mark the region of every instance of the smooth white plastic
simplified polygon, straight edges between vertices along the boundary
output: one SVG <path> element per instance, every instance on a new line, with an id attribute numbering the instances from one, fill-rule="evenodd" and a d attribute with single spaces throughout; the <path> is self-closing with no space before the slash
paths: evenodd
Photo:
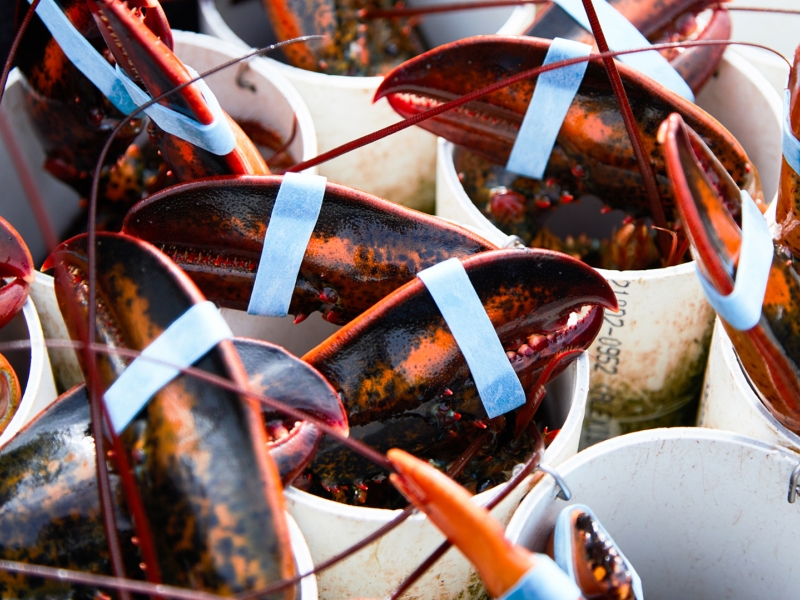
<path id="1" fill-rule="evenodd" d="M 682 385 L 677 376 L 701 376 L 704 367 L 703 356 L 709 344 L 714 313 L 706 301 L 692 262 L 674 267 L 641 271 L 601 271 L 617 294 L 621 309 L 619 313 L 607 312 L 603 328 L 588 353 L 597 356 L 618 350 L 618 364 L 606 356 L 591 362 L 592 382 L 581 447 L 639 428 L 642 422 L 656 423 L 691 400 L 669 391 Z M 766 198 L 776 195 L 781 155 L 781 99 L 752 65 L 734 53 L 726 52 L 717 73 L 697 96 L 698 104 L 713 115 L 737 137 L 758 169 Z M 440 139 L 438 150 L 437 183 L 437 215 L 477 228 L 489 241 L 501 244 L 507 237 L 486 219 L 465 193 L 459 181 L 453 162 L 454 145 Z M 624 417 L 609 405 L 614 397 L 628 399 Z M 660 393 L 672 399 L 667 404 L 653 399 L 652 393 Z"/>
<path id="2" fill-rule="evenodd" d="M 573 492 L 570 502 L 589 505 L 640 575 L 646 600 L 685 598 L 710 598 L 730 600 L 793 597 L 800 584 L 800 567 L 795 559 L 794 543 L 800 522 L 799 505 L 787 503 L 790 473 L 798 465 L 798 455 L 776 446 L 734 433 L 694 428 L 672 428 L 640 432 L 608 440 L 578 454 L 557 468 Z M 507 537 L 514 543 L 543 552 L 559 512 L 569 503 L 555 498 L 558 490 L 548 475 L 524 500 L 507 527 Z"/>
<path id="3" fill-rule="evenodd" d="M 417 127 L 413 127 L 319 166 L 319 173 L 333 182 L 347 185 L 409 207 L 432 212 L 434 200 L 435 162 L 436 149 L 435 136 Z M 384 98 L 373 105 L 372 99 L 383 77 L 356 77 L 334 76 L 302 70 L 267 58 L 267 62 L 279 69 L 295 86 L 307 104 L 315 123 L 320 153 L 395 123 L 401 120 Z M 470 35 L 499 32 L 519 35 L 533 19 L 533 4 L 514 9 L 509 7 L 462 12 L 426 17 L 421 24 L 430 44 L 435 46 Z M 231 7 L 226 1 L 199 0 L 201 30 L 236 44 L 244 51 L 252 46 L 263 47 L 275 41 L 263 8 L 258 1 Z M 428 0 L 410 5 L 438 4 L 445 0 Z"/>
<path id="4" fill-rule="evenodd" d="M 23 391 L 19 406 L 13 417 L 0 437 L 0 447 L 19 432 L 19 430 L 55 400 L 57 396 L 49 359 L 44 342 L 41 324 L 33 300 L 29 297 L 22 309 L 13 319 L 0 330 L 0 342 L 7 342 L 30 339 L 30 350 L 12 351 L 4 354 L 16 373 Z"/>

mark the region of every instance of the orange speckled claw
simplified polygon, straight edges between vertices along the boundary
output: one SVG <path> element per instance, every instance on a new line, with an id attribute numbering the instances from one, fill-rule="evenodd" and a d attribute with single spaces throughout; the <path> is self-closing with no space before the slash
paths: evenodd
<path id="1" fill-rule="evenodd" d="M 607 75 L 600 61 L 591 61 L 577 94 L 569 108 L 544 175 L 544 180 L 551 179 L 564 189 L 595 195 L 610 206 L 623 209 L 634 217 L 649 216 L 649 206 L 631 145 Z M 525 37 L 477 36 L 439 47 L 405 63 L 388 74 L 377 91 L 375 99 L 386 97 L 393 108 L 403 117 L 413 116 L 429 108 L 541 65 L 550 45 L 550 40 Z M 749 191 L 755 200 L 762 197 L 757 176 L 740 144 L 716 120 L 701 109 L 623 64 L 618 64 L 619 69 L 647 155 L 651 160 L 668 221 L 672 214 L 673 196 L 656 140 L 657 127 L 671 112 L 678 112 L 715 152 L 740 187 Z M 420 126 L 501 166 L 506 164 L 536 84 L 534 77 L 515 83 L 434 118 L 421 122 Z"/>
<path id="2" fill-rule="evenodd" d="M 415 279 L 382 300 L 303 357 L 323 374 L 341 395 L 348 413 L 351 438 L 360 439 L 383 452 L 393 447 L 445 464 L 459 457 L 474 440 L 476 430 L 490 430 L 492 437 L 478 460 L 458 480 L 478 488 L 504 481 L 505 475 L 528 454 L 533 438 L 515 439 L 514 428 L 519 409 L 491 420 L 487 417 L 468 366 L 438 308 L 423 282 Z M 465 270 L 527 395 L 535 392 L 539 376 L 556 353 L 588 348 L 603 322 L 603 308 L 614 310 L 617 304 L 613 291 L 597 272 L 567 255 L 543 250 L 497 250 L 462 259 Z M 372 489 L 380 490 L 384 477 L 382 470 L 339 444 L 324 438 L 310 468 L 323 489 L 335 492 L 365 486 L 364 493 L 340 494 L 342 500 L 371 504 Z M 554 371 L 553 377 L 569 365 L 565 358 Z"/>
<path id="3" fill-rule="evenodd" d="M 668 170 L 674 186 L 678 208 L 701 271 L 718 293 L 725 296 L 733 291 L 733 276 L 739 261 L 741 230 L 737 221 L 742 207 L 738 188 L 709 149 L 683 122 L 678 115 L 672 115 L 664 124 L 661 134 Z M 738 331 L 721 319 L 736 349 L 744 369 L 759 391 L 767 407 L 780 422 L 793 431 L 800 432 L 800 316 L 800 277 L 777 245 L 770 270 L 760 321 L 756 326 L 746 331 Z"/>
<path id="4" fill-rule="evenodd" d="M 179 375 L 155 394 L 120 436 L 134 470 L 136 490 L 126 489 L 126 496 L 139 493 L 150 528 L 163 583 L 228 594 L 255 589 L 294 574 L 280 480 L 268 453 L 268 442 L 259 405 L 254 401 L 187 375 Z M 70 301 L 76 310 L 63 310 L 72 338 L 93 339 L 99 343 L 141 351 L 190 308 L 205 299 L 189 279 L 172 261 L 149 244 L 123 234 L 97 235 L 96 323 L 87 324 L 88 289 L 87 236 L 83 235 L 64 242 L 53 253 L 44 267 L 64 266 L 56 271 L 56 289 L 60 307 Z M 223 340 L 192 366 L 225 378 L 247 390 L 248 376 L 231 340 Z M 97 355 L 98 375 L 105 390 L 117 379 L 129 361 L 113 354 Z M 294 598 L 293 588 L 279 594 L 286 600 Z M 186 550 L 186 539 L 193 540 L 191 552 Z"/>
<path id="5" fill-rule="evenodd" d="M 22 307 L 27 299 L 30 285 L 34 279 L 34 271 L 33 260 L 27 247 L 18 232 L 4 219 L 0 216 L 0 327 L 4 326 Z"/>
<path id="6" fill-rule="evenodd" d="M 0 353 L 0 434 L 3 433 L 15 415 L 21 399 L 22 393 L 18 378 L 13 368 L 4 356 Z"/>
<path id="7" fill-rule="evenodd" d="M 318 310 L 330 322 L 341 324 L 348 322 L 391 292 L 414 278 L 419 271 L 451 257 L 466 257 L 495 247 L 484 239 L 459 226 L 397 205 L 357 190 L 328 182 L 319 216 L 304 256 L 288 313 L 303 318 Z M 172 187 L 141 202 L 131 209 L 124 222 L 123 231 L 158 246 L 188 274 L 209 299 L 223 306 L 242 310 L 247 308 L 263 246 L 263 242 L 282 177 L 232 176 L 209 179 Z"/>

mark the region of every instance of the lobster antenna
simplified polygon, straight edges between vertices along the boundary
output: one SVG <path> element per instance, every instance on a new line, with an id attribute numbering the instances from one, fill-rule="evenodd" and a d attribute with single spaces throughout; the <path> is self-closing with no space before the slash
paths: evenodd
<path id="1" fill-rule="evenodd" d="M 662 229 L 667 229 L 667 224 L 662 202 L 659 195 L 656 180 L 649 161 L 626 93 L 614 59 L 609 56 L 602 59 L 611 83 L 612 89 L 617 100 L 628 135 L 630 139 L 643 181 L 651 212 L 655 225 Z M 582 0 L 598 49 L 602 52 L 607 52 L 609 48 L 593 4 L 592 0 Z M 657 236 L 662 260 L 667 262 L 669 255 L 669 237 L 662 231 L 658 231 Z"/>
<path id="2" fill-rule="evenodd" d="M 789 9 L 773 8 L 755 7 L 733 6 L 726 6 L 724 7 L 729 11 L 763 12 L 764 13 L 789 14 L 800 15 L 800 9 Z"/>
<path id="3" fill-rule="evenodd" d="M 540 464 L 545 448 L 544 440 L 537 428 L 533 428 L 536 447 L 532 454 L 520 469 L 511 478 L 500 492 L 486 503 L 485 507 L 489 512 L 494 508 L 522 483 L 529 474 Z M 446 539 L 440 546 L 413 571 L 392 593 L 386 600 L 397 600 L 429 569 L 448 551 L 453 544 Z"/>
<path id="4" fill-rule="evenodd" d="M 429 6 L 411 7 L 403 7 L 387 9 L 375 9 L 363 8 L 357 11 L 358 17 L 363 20 L 372 20 L 376 19 L 419 16 L 467 10 L 515 6 L 530 4 L 547 4 L 553 0 L 484 0 L 477 2 L 456 2 Z"/>
<path id="5" fill-rule="evenodd" d="M 0 104 L 4 95 L 6 84 L 15 59 L 16 53 L 23 37 L 32 19 L 40 0 L 33 0 L 30 5 L 20 26 L 14 38 L 4 65 L 2 76 L 0 76 Z M 20 3 L 17 7 L 19 10 Z"/>

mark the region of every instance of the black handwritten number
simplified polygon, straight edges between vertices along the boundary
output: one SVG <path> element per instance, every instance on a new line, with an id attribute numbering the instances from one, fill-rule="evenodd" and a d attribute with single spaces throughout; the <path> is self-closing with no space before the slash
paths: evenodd
<path id="1" fill-rule="evenodd" d="M 626 288 L 630 285 L 630 281 L 619 282 L 614 280 L 607 280 L 613 285 L 622 288 Z"/>
<path id="2" fill-rule="evenodd" d="M 620 349 L 616 347 L 606 347 L 600 346 L 597 351 L 601 354 L 607 355 L 611 357 L 615 357 L 619 355 Z"/>
<path id="3" fill-rule="evenodd" d="M 613 327 L 623 327 L 624 323 L 624 320 L 617 316 L 613 315 L 606 314 L 603 319 Z"/>
<path id="4" fill-rule="evenodd" d="M 624 308 L 626 305 L 626 300 L 622 299 L 618 299 L 618 307 L 620 308 Z"/>
<path id="5" fill-rule="evenodd" d="M 595 370 L 603 372 L 610 375 L 614 375 L 617 374 L 617 370 L 616 366 L 612 366 L 610 369 L 599 363 L 595 361 L 594 366 Z"/>
<path id="6" fill-rule="evenodd" d="M 621 341 L 615 338 L 609 337 L 600 337 L 598 340 L 599 344 L 602 344 L 608 346 L 614 346 L 616 347 L 621 345 Z"/>

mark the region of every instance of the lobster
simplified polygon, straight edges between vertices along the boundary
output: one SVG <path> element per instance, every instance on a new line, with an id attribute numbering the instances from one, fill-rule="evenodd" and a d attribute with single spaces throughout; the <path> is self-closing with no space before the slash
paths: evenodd
<path id="1" fill-rule="evenodd" d="M 414 278 L 419 271 L 452 257 L 462 258 L 496 248 L 480 237 L 460 227 L 344 186 L 328 183 L 317 223 L 305 253 L 289 310 L 297 323 L 316 310 L 330 323 L 345 324 L 390 293 Z M 207 179 L 172 187 L 135 205 L 126 216 L 122 231 L 156 245 L 186 271 L 209 299 L 223 306 L 239 309 L 247 308 L 274 202 L 282 181 L 281 177 L 232 176 Z"/>
<path id="2" fill-rule="evenodd" d="M 590 61 L 583 81 L 562 125 L 542 180 L 532 180 L 504 170 L 536 82 L 526 79 L 419 124 L 460 146 L 455 161 L 466 191 L 486 216 L 507 233 L 518 235 L 525 243 L 540 242 L 546 247 L 567 251 L 576 250 L 552 235 L 543 222 L 571 209 L 566 208 L 581 196 L 589 211 L 607 212 L 618 208 L 626 213 L 626 223 L 639 227 L 652 215 L 639 170 L 605 71 L 597 61 Z M 445 102 L 481 86 L 485 82 L 504 78 L 542 64 L 550 42 L 522 37 L 479 36 L 446 45 L 415 58 L 388 74 L 376 93 L 375 99 L 386 97 L 394 109 L 405 118 L 420 113 L 430 105 Z M 764 202 L 757 173 L 738 141 L 714 119 L 699 108 L 621 63 L 618 67 L 644 144 L 645 155 L 650 157 L 667 222 L 674 223 L 674 199 L 662 158 L 656 147 L 657 124 L 672 112 L 679 112 L 715 152 L 738 185 L 759 202 Z M 608 268 L 647 268 L 657 262 L 658 253 L 649 252 L 641 236 L 628 232 L 628 238 L 637 242 L 632 252 L 597 251 L 598 243 L 588 243 L 585 252 L 576 253 L 593 265 Z"/>
<path id="3" fill-rule="evenodd" d="M 722 4 L 705 0 L 671 0 L 651 4 L 627 0 L 610 0 L 609 2 L 653 44 L 689 40 L 730 40 L 732 27 L 729 13 Z M 721 44 L 680 49 L 676 48 L 660 51 L 694 92 L 698 91 L 715 71 L 725 49 Z M 529 26 L 524 35 L 542 38 L 553 39 L 557 37 L 575 40 L 588 44 L 594 44 L 592 33 L 583 29 L 558 3 L 552 3 L 537 11 L 534 22 Z"/>
<path id="4" fill-rule="evenodd" d="M 398 449 L 391 449 L 387 456 L 396 470 L 390 477 L 392 482 L 414 506 L 423 512 L 470 561 L 477 569 L 490 596 L 502 597 L 515 588 L 525 575 L 542 567 L 545 557 L 513 544 L 506 539 L 502 526 L 482 507 L 475 505 L 467 491 L 422 461 Z M 576 586 L 583 598 L 611 600 L 635 600 L 633 579 L 614 542 L 600 531 L 596 521 L 586 512 L 574 507 L 571 512 L 569 534 L 573 539 L 573 553 L 568 558 L 573 565 L 574 579 L 564 573 L 548 573 L 549 577 L 535 577 L 534 589 L 525 590 L 536 593 L 535 585 L 547 586 L 548 591 L 558 589 L 564 598 L 578 598 L 569 591 Z M 552 536 L 547 551 L 550 556 L 554 555 Z"/>
<path id="5" fill-rule="evenodd" d="M 139 539 L 148 531 L 152 544 L 148 573 L 159 573 L 164 583 L 227 594 L 263 587 L 269 582 L 287 578 L 294 573 L 278 472 L 267 451 L 268 439 L 259 407 L 252 400 L 181 374 L 157 392 L 144 409 L 119 435 L 123 449 L 127 463 L 134 467 L 129 477 L 121 473 L 128 506 L 134 514 Z M 103 234 L 97 239 L 97 322 L 87 326 L 88 292 L 86 236 L 75 237 L 59 246 L 45 263 L 45 269 L 56 268 L 57 296 L 73 338 L 90 339 L 114 347 L 141 351 L 190 307 L 204 299 L 188 278 L 168 259 L 146 243 L 119 234 Z M 248 377 L 232 342 L 225 339 L 195 363 L 196 367 L 232 380 L 240 389 L 247 389 Z M 103 388 L 109 386 L 127 365 L 125 357 L 109 354 L 97 357 L 97 374 Z M 142 515 L 136 513 L 136 498 L 140 498 Z M 291 599 L 294 591 L 288 590 L 281 596 Z"/>
<path id="6" fill-rule="evenodd" d="M 20 311 L 27 300 L 30 286 L 34 278 L 33 260 L 27 247 L 17 231 L 4 219 L 0 216 L 0 329 L 4 326 Z M 22 394 L 19 380 L 11 365 L 4 356 L 0 353 L 0 435 L 4 431 L 12 419 L 20 403 Z"/>
<path id="7" fill-rule="evenodd" d="M 744 331 L 739 331 L 721 317 L 721 321 L 735 348 L 745 371 L 758 390 L 764 403 L 776 419 L 792 431 L 800 432 L 800 356 L 797 351 L 797 340 L 800 336 L 796 325 L 800 317 L 796 303 L 800 293 L 800 276 L 797 272 L 791 248 L 793 227 L 792 206 L 795 201 L 792 179 L 797 177 L 784 160 L 779 190 L 778 209 L 781 233 L 776 241 L 760 315 L 756 325 Z M 702 274 L 719 294 L 726 295 L 733 291 L 733 277 L 739 265 L 742 234 L 740 228 L 742 205 L 739 189 L 712 152 L 692 130 L 683 123 L 678 115 L 671 115 L 663 126 L 664 151 L 671 179 L 675 187 L 679 210 Z M 796 56 L 790 87 L 793 98 L 797 95 Z"/>

